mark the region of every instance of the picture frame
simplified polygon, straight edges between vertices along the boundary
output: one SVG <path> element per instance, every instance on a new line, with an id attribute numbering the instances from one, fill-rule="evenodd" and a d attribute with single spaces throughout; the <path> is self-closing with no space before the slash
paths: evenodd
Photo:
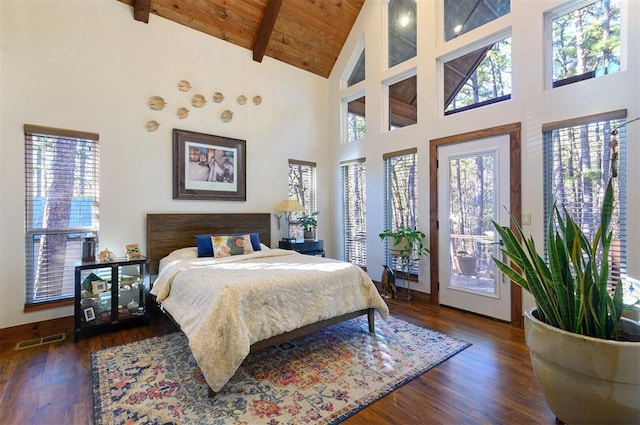
<path id="1" fill-rule="evenodd" d="M 142 257 L 138 244 L 128 244 L 124 246 L 126 258 L 130 260 L 135 259 L 139 259 Z"/>
<path id="2" fill-rule="evenodd" d="M 95 310 L 93 306 L 91 306 L 83 309 L 84 317 L 86 322 L 89 322 L 96 319 L 95 312 Z"/>
<path id="3" fill-rule="evenodd" d="M 246 141 L 242 140 L 178 129 L 173 129 L 173 199 L 204 200 L 246 201 Z"/>
<path id="4" fill-rule="evenodd" d="M 107 282 L 103 280 L 95 280 L 91 282 L 92 288 L 92 292 L 94 295 L 107 291 Z"/>

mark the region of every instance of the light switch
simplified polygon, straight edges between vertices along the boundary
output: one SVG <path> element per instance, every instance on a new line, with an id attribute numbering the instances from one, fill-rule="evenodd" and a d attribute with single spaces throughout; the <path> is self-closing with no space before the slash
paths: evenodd
<path id="1" fill-rule="evenodd" d="M 531 225 L 531 214 L 529 213 L 523 213 L 522 216 L 522 225 Z"/>

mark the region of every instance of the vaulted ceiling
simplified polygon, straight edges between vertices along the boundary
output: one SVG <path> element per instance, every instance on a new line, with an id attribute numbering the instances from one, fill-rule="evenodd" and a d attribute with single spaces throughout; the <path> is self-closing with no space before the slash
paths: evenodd
<path id="1" fill-rule="evenodd" d="M 365 0 L 118 0 L 133 7 L 133 19 L 146 23 L 156 15 L 253 51 L 253 59 L 261 63 L 264 55 L 270 57 L 323 77 L 328 77 Z"/>
<path id="2" fill-rule="evenodd" d="M 329 76 L 365 0 L 117 0 L 132 7 L 132 19 L 146 23 L 156 15 L 252 51 L 254 60 L 261 62 L 264 55 L 326 78 Z M 494 19 L 509 11 L 510 0 L 445 0 L 445 25 L 448 40 Z M 415 123 L 417 118 L 416 76 L 393 86 L 389 89 L 391 125 L 403 126 Z M 450 102 L 489 50 L 485 48 L 448 63 L 444 84 L 446 104 Z M 394 25 L 389 24 L 389 42 L 394 44 L 393 53 L 400 56 L 400 60 L 390 62 L 398 63 L 416 54 L 416 26 Z M 412 9 L 415 15 L 415 0 L 393 0 L 389 6 L 389 18 L 397 22 Z M 350 104 L 350 112 L 363 115 L 364 111 L 364 97 Z M 364 79 L 364 60 L 358 62 L 353 72 Z"/>

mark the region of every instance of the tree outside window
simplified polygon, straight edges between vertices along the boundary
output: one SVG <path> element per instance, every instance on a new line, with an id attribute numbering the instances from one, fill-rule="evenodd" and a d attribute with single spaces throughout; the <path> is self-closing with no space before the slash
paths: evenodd
<path id="1" fill-rule="evenodd" d="M 552 13 L 548 15 L 547 24 L 552 35 L 551 45 L 552 78 L 553 86 L 556 87 L 620 71 L 621 38 L 620 33 L 620 0 L 600 0 L 584 6 L 560 13 Z"/>

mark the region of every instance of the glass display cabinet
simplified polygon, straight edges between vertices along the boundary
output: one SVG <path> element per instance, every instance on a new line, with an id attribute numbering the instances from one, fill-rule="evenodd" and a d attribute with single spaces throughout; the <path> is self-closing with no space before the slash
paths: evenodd
<path id="1" fill-rule="evenodd" d="M 75 290 L 74 341 L 84 334 L 113 329 L 136 322 L 148 323 L 148 316 L 146 300 L 149 289 L 149 272 L 148 259 L 143 257 L 131 260 L 121 259 L 104 262 L 80 262 L 75 265 Z"/>

